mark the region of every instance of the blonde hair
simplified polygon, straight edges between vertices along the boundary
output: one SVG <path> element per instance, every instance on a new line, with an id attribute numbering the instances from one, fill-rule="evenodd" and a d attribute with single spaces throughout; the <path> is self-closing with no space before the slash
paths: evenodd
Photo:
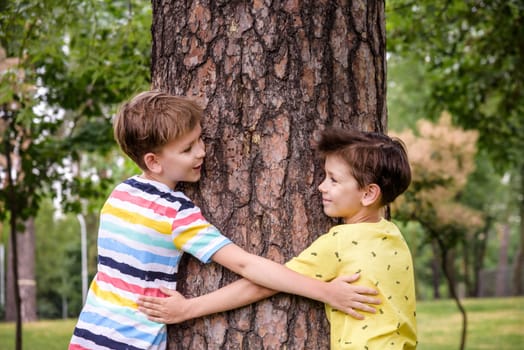
<path id="1" fill-rule="evenodd" d="M 141 169 L 146 169 L 143 158 L 146 153 L 158 151 L 169 142 L 186 134 L 195 128 L 200 122 L 203 110 L 193 99 L 182 96 L 175 96 L 159 91 L 146 91 L 137 95 L 121 106 L 113 122 L 115 139 L 124 153 L 130 157 Z"/>

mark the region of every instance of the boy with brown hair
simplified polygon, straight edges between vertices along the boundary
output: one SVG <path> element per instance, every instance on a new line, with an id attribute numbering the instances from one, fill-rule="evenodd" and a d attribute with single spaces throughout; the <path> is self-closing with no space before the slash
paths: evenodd
<path id="1" fill-rule="evenodd" d="M 234 244 L 204 218 L 199 208 L 183 193 L 174 189 L 179 182 L 194 182 L 199 180 L 205 153 L 200 124 L 202 110 L 193 100 L 156 91 L 149 91 L 140 94 L 122 106 L 114 121 L 114 135 L 120 147 L 142 170 L 142 174 L 133 176 L 115 187 L 101 210 L 98 238 L 98 258 L 97 273 L 92 282 L 86 301 L 74 330 L 69 349 L 166 349 L 166 326 L 149 320 L 136 309 L 139 296 L 164 297 L 159 288 L 176 289 L 179 260 L 184 252 L 190 253 L 204 263 L 214 261 L 256 283 L 269 288 L 320 300 L 344 311 L 354 313 L 353 308 L 374 312 L 373 308 L 361 303 L 379 303 L 376 299 L 363 294 L 376 294 L 373 288 L 354 286 L 347 283 L 356 280 L 354 276 L 339 278 L 327 283 L 303 276 L 267 259 L 248 253 Z M 275 291 L 256 286 L 257 294 L 268 295 Z"/>
<path id="2" fill-rule="evenodd" d="M 415 349 L 417 344 L 416 325 L 416 306 L 413 264 L 409 249 L 397 226 L 382 217 L 384 207 L 407 189 L 411 181 L 411 172 L 406 151 L 400 140 L 377 133 L 337 129 L 330 129 L 322 133 L 318 148 L 324 159 L 325 178 L 318 188 L 322 194 L 324 213 L 332 218 L 340 218 L 343 223 L 332 227 L 329 232 L 321 236 L 297 257 L 290 260 L 285 266 L 304 275 L 324 281 L 329 281 L 346 274 L 358 273 L 362 275 L 361 281 L 363 285 L 377 289 L 382 302 L 378 313 L 368 315 L 364 321 L 357 321 L 327 304 L 326 313 L 330 323 L 331 349 Z M 143 297 L 139 300 L 140 310 L 148 314 L 149 319 L 160 322 L 172 323 L 234 308 L 259 300 L 266 296 L 247 280 L 239 280 L 212 293 L 191 299 L 185 299 L 178 292 L 163 290 L 170 298 Z"/>

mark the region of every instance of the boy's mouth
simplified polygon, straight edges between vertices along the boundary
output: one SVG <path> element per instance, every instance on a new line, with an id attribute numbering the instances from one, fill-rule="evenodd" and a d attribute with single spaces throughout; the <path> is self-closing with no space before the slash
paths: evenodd
<path id="1" fill-rule="evenodd" d="M 322 198 L 322 202 L 325 206 L 325 204 L 329 204 L 331 201 L 331 200 L 324 198 Z"/>

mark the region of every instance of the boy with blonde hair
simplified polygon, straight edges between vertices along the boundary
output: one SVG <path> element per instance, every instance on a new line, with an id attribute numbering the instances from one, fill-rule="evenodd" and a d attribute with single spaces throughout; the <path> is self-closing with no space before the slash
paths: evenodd
<path id="1" fill-rule="evenodd" d="M 142 174 L 133 176 L 119 184 L 112 192 L 101 210 L 98 238 L 98 258 L 97 273 L 92 282 L 86 301 L 74 330 L 69 349 L 165 349 L 167 343 L 166 326 L 149 320 L 136 308 L 139 296 L 164 297 L 160 288 L 176 289 L 179 262 L 185 251 L 205 263 L 214 261 L 256 283 L 271 289 L 256 286 L 257 293 L 268 296 L 278 290 L 320 300 L 344 311 L 354 313 L 353 308 L 374 311 L 370 306 L 361 303 L 379 303 L 376 299 L 360 294 L 375 294 L 373 288 L 353 286 L 346 282 L 355 280 L 355 276 L 347 276 L 328 283 L 303 276 L 269 260 L 248 253 L 234 244 L 204 218 L 199 208 L 183 193 L 174 189 L 179 182 L 194 182 L 199 180 L 205 153 L 200 124 L 202 110 L 193 100 L 156 91 L 149 91 L 140 94 L 122 106 L 114 121 L 114 135 L 120 147 L 142 170 Z"/>

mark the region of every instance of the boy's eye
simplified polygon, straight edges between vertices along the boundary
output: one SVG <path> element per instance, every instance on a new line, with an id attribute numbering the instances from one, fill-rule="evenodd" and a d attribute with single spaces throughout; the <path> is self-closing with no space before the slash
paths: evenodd
<path id="1" fill-rule="evenodd" d="M 191 151 L 192 147 L 192 145 L 188 146 L 185 150 L 184 148 L 183 153 L 187 153 Z"/>
<path id="2" fill-rule="evenodd" d="M 331 177 L 330 176 L 330 181 L 334 183 L 337 183 L 338 182 L 335 178 Z"/>

